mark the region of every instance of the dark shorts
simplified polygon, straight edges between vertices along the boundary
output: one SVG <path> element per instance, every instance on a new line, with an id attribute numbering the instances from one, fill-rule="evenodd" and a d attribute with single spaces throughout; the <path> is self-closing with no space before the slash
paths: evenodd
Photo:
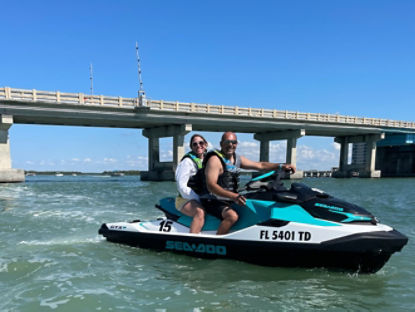
<path id="1" fill-rule="evenodd" d="M 223 220 L 222 213 L 225 209 L 226 208 L 230 208 L 233 203 L 233 201 L 220 200 L 216 199 L 205 199 L 201 198 L 201 202 L 207 213 L 212 215 L 220 219 L 221 220 Z"/>

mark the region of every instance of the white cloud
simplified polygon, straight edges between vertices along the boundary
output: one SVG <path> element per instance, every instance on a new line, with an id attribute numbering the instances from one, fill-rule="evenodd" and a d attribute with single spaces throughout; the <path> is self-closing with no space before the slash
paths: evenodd
<path id="1" fill-rule="evenodd" d="M 256 141 L 240 141 L 238 144 L 237 148 L 237 152 L 238 154 L 247 158 L 251 160 L 258 161 L 259 159 L 259 143 Z"/>
<path id="2" fill-rule="evenodd" d="M 297 150 L 298 160 L 311 160 L 315 158 L 316 156 L 316 154 L 314 150 L 307 146 L 299 146 Z"/>
<path id="3" fill-rule="evenodd" d="M 319 170 L 327 170 L 332 168 L 338 166 L 339 154 L 334 145 L 331 145 L 331 150 L 325 149 L 316 149 L 312 147 L 304 145 L 300 145 L 297 149 L 297 167 L 302 170 L 316 169 Z"/>
<path id="4" fill-rule="evenodd" d="M 165 162 L 172 161 L 173 157 L 173 151 L 171 150 L 167 150 L 169 151 L 164 151 L 160 153 L 160 160 L 161 162 Z"/>
<path id="5" fill-rule="evenodd" d="M 26 160 L 24 163 L 27 168 L 43 170 L 69 170 L 92 171 L 100 172 L 106 170 L 126 169 L 137 170 L 147 170 L 148 160 L 147 151 L 140 151 L 140 154 L 145 152 L 145 155 L 135 155 L 131 153 L 114 157 L 104 157 L 98 160 L 88 157 L 75 157 L 57 161 L 48 159 L 42 160 Z M 300 139 L 297 144 L 297 169 L 304 170 L 312 169 L 325 170 L 338 166 L 340 144 L 333 142 L 329 142 L 315 146 L 314 143 L 308 144 L 302 144 Z M 260 142 L 252 139 L 248 138 L 239 142 L 237 149 L 238 153 L 254 161 L 258 161 L 260 152 Z M 269 154 L 271 162 L 286 162 L 286 140 L 271 141 Z M 172 161 L 173 155 L 172 147 L 160 152 L 160 162 Z M 188 142 L 185 143 L 186 153 L 189 149 Z M 209 148 L 213 150 L 213 144 L 209 141 Z"/>
<path id="6" fill-rule="evenodd" d="M 338 165 L 339 155 L 339 150 L 335 144 L 331 144 L 326 148 L 317 148 L 306 145 L 297 144 L 297 167 L 301 170 L 315 169 L 322 170 L 327 170 Z M 243 141 L 238 144 L 238 153 L 252 160 L 259 161 L 260 145 L 258 141 Z M 285 140 L 275 141 L 270 142 L 270 149 L 269 154 L 270 162 L 286 162 L 286 149 L 287 145 Z"/>
<path id="7" fill-rule="evenodd" d="M 238 148 L 259 148 L 259 143 L 256 141 L 243 141 L 238 144 Z"/>
<path id="8" fill-rule="evenodd" d="M 110 163 L 114 163 L 118 162 L 118 160 L 114 158 L 104 158 L 103 163 L 107 163 L 106 164 Z"/>
<path id="9" fill-rule="evenodd" d="M 130 157 L 127 156 L 127 158 L 125 161 L 126 166 L 131 169 L 136 170 L 147 170 L 148 162 L 148 157 L 146 156 L 138 156 L 134 158 Z"/>
<path id="10" fill-rule="evenodd" d="M 286 142 L 285 140 L 283 141 L 275 141 L 270 143 L 270 161 L 272 162 L 276 162 L 280 163 L 281 162 L 285 162 L 286 156 Z"/>
<path id="11" fill-rule="evenodd" d="M 214 145 L 211 141 L 207 140 L 208 144 L 207 148 L 208 146 L 208 149 L 213 149 L 214 147 Z"/>

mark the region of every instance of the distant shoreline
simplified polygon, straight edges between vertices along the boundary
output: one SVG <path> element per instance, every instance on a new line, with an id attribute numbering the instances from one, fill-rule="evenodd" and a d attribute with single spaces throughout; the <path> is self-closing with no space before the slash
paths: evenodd
<path id="1" fill-rule="evenodd" d="M 43 171 L 29 170 L 25 170 L 25 175 L 27 176 L 48 175 L 52 175 L 56 176 L 57 175 L 62 176 L 60 175 L 67 176 L 86 176 L 90 175 L 111 176 L 139 176 L 141 175 L 141 171 L 137 170 L 118 170 L 112 171 L 94 172 L 90 172 L 68 171 Z M 241 175 L 250 175 L 254 172 L 252 171 L 241 170 Z"/>
<path id="2" fill-rule="evenodd" d="M 25 170 L 25 174 L 26 176 L 47 175 L 65 175 L 63 176 L 70 175 L 68 176 L 75 175 L 79 176 L 86 175 L 110 175 L 114 176 L 115 175 L 119 176 L 122 175 L 129 176 L 133 176 L 140 175 L 140 171 L 136 170 L 120 170 L 112 171 L 94 172 L 90 172 L 68 171 L 41 171 L 29 170 Z"/>

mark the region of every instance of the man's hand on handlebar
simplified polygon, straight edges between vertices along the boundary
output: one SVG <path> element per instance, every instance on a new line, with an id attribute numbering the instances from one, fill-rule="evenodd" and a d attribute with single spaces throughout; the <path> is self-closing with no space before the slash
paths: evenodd
<path id="1" fill-rule="evenodd" d="M 291 164 L 283 164 L 282 167 L 283 170 L 288 172 L 295 173 L 296 171 L 296 166 Z"/>
<path id="2" fill-rule="evenodd" d="M 237 204 L 241 206 L 245 206 L 246 204 L 246 199 L 243 195 L 239 194 L 235 194 L 237 195 L 233 198 L 233 201 Z"/>

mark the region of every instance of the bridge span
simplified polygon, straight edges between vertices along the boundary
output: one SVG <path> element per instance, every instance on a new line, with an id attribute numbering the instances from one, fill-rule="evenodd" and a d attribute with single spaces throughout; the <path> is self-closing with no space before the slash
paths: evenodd
<path id="1" fill-rule="evenodd" d="M 365 143 L 368 151 L 365 162 L 359 168 L 353 167 L 354 171 L 358 170 L 361 177 L 380 177 L 380 172 L 375 170 L 376 142 L 384 138 L 384 134 L 388 132 L 415 133 L 415 122 L 409 122 L 383 119 L 316 113 L 309 113 L 280 110 L 178 102 L 137 98 L 112 97 L 108 96 L 20 89 L 6 87 L 0 89 L 0 182 L 15 182 L 24 180 L 23 170 L 12 169 L 9 149 L 8 130 L 14 123 L 106 127 L 129 128 L 143 129 L 143 135 L 148 138 L 148 172 L 142 175 L 142 178 L 152 180 L 167 180 L 173 178 L 173 171 L 185 151 L 184 136 L 191 131 L 210 131 L 217 132 L 230 131 L 254 134 L 254 138 L 260 142 L 260 160 L 265 161 L 269 160 L 269 142 L 273 140 L 287 140 L 286 162 L 296 164 L 296 141 L 305 135 L 332 137 L 341 145 L 339 168 L 336 174 L 340 177 L 349 175 L 350 167 L 347 162 L 349 143 Z M 173 137 L 173 162 L 159 162 L 159 140 L 163 137 Z M 299 172 L 298 177 L 303 175 Z"/>

